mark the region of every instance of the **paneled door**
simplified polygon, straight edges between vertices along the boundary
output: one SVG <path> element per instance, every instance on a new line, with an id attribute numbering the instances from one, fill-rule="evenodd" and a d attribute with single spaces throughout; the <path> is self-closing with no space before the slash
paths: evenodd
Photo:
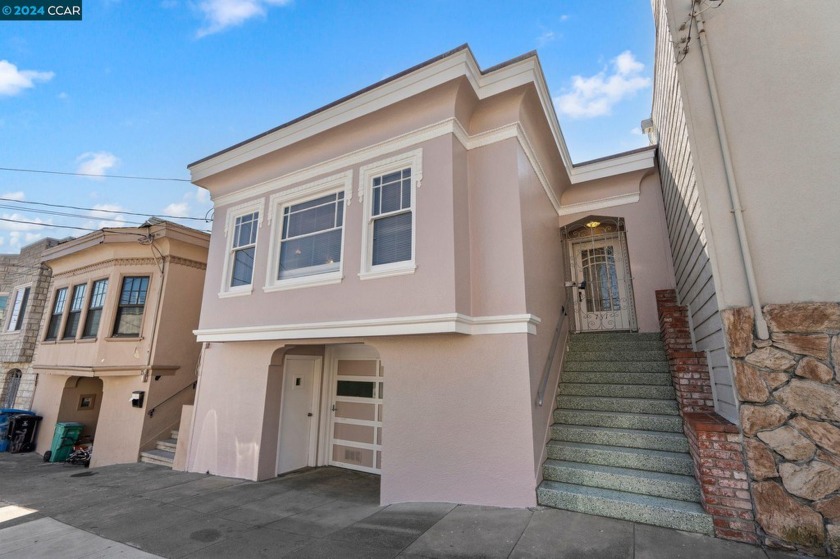
<path id="1" fill-rule="evenodd" d="M 277 473 L 280 474 L 315 465 L 317 442 L 318 395 L 322 365 L 322 358 L 316 356 L 290 355 L 285 357 L 283 388 L 281 399 L 281 410 L 280 437 L 278 450 Z"/>

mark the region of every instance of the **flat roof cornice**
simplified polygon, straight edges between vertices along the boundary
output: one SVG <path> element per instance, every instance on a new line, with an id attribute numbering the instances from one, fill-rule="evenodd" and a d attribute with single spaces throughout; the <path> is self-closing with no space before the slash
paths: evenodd
<path id="1" fill-rule="evenodd" d="M 198 182 L 207 177 L 232 168 L 388 106 L 460 77 L 466 77 L 480 100 L 529 83 L 534 84 L 558 149 L 567 171 L 571 171 L 572 165 L 536 52 L 531 52 L 484 70 L 480 69 L 468 45 L 463 45 L 457 48 L 280 126 L 188 165 L 193 182 Z"/>

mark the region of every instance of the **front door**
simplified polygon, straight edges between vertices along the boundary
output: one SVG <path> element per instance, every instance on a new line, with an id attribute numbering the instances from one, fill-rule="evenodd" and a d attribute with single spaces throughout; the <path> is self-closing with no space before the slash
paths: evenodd
<path id="1" fill-rule="evenodd" d="M 283 386 L 281 401 L 281 418 L 277 473 L 279 474 L 315 465 L 315 452 L 317 439 L 318 391 L 322 360 L 319 356 L 289 355 L 285 357 Z"/>
<path id="2" fill-rule="evenodd" d="M 327 349 L 331 367 L 331 397 L 329 433 L 328 464 L 378 474 L 381 474 L 383 409 L 383 374 L 378 356 L 372 347 L 361 345 L 340 345 Z"/>
<path id="3" fill-rule="evenodd" d="M 573 295 L 577 329 L 583 331 L 635 330 L 636 326 L 631 285 L 623 232 L 607 236 L 602 236 L 571 242 L 571 262 L 575 284 Z"/>

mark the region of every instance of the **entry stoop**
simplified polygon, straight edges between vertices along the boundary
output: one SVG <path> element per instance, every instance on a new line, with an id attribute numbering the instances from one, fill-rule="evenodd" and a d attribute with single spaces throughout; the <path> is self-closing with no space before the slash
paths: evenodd
<path id="1" fill-rule="evenodd" d="M 538 489 L 538 503 L 545 506 L 711 535 L 713 531 L 712 517 L 700 505 L 700 489 L 693 475 L 693 463 L 683 428 L 663 346 L 658 334 L 618 333 L 571 334 L 561 378 L 546 461 L 543 465 L 543 481 Z"/>
<path id="2" fill-rule="evenodd" d="M 140 453 L 140 462 L 149 463 L 172 467 L 174 463 L 175 453 L 177 445 L 178 435 L 177 429 L 170 432 L 171 438 L 157 441 L 155 449 L 146 451 Z"/>

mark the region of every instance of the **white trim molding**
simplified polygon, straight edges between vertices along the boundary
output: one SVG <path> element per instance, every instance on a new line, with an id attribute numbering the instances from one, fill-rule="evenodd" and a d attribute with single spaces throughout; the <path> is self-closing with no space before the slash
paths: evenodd
<path id="1" fill-rule="evenodd" d="M 655 149 L 651 148 L 604 158 L 572 167 L 569 173 L 572 184 L 576 184 L 635 171 L 650 169 L 654 167 Z"/>
<path id="2" fill-rule="evenodd" d="M 280 325 L 254 326 L 233 328 L 203 329 L 193 331 L 199 342 L 220 342 L 286 340 L 322 338 L 332 338 L 407 335 L 442 333 L 455 333 L 469 335 L 508 334 L 535 334 L 542 319 L 532 314 L 524 314 L 472 317 L 457 313 L 359 320 Z"/>
<path id="3" fill-rule="evenodd" d="M 562 205 L 557 212 L 561 217 L 564 216 L 578 213 L 589 212 L 612 207 L 640 202 L 640 191 L 623 194 L 594 200 Z"/>

